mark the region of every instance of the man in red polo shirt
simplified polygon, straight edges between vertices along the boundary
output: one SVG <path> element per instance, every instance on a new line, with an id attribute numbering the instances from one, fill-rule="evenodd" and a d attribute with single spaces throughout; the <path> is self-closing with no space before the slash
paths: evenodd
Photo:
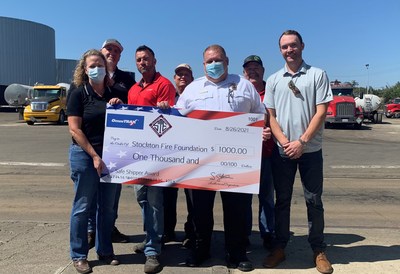
<path id="1" fill-rule="evenodd" d="M 144 252 L 146 258 L 146 262 L 144 268 L 144 273 L 158 273 L 163 269 L 159 261 L 159 257 L 161 250 L 162 239 L 164 227 L 163 188 L 154 186 L 135 185 L 135 192 L 137 200 L 142 210 L 144 225 L 144 229 L 146 232 L 146 238 L 143 244 L 144 249 L 136 248 L 136 252 Z M 175 88 L 169 80 L 155 70 L 156 60 L 155 55 L 152 49 L 144 45 L 136 48 L 135 58 L 137 69 L 142 75 L 142 79 L 131 87 L 128 94 L 128 104 L 146 106 L 155 106 L 162 101 L 167 101 L 170 105 L 174 105 L 175 95 Z"/>
<path id="2" fill-rule="evenodd" d="M 154 54 L 153 50 L 144 45 L 137 48 L 136 53 L 136 65 L 138 70 L 142 75 L 142 79 L 130 88 L 128 95 L 128 104 L 148 106 L 157 106 L 157 103 L 163 101 L 168 101 L 172 105 L 174 105 L 175 89 L 172 83 L 158 72 L 156 70 L 155 66 L 157 61 Z"/>

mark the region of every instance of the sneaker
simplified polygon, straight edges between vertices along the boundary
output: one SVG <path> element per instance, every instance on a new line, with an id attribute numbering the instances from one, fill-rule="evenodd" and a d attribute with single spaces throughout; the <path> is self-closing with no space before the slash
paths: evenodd
<path id="1" fill-rule="evenodd" d="M 143 241 L 143 242 L 136 244 L 133 248 L 133 252 L 136 253 L 144 253 L 146 242 L 146 240 Z"/>
<path id="2" fill-rule="evenodd" d="M 112 242 L 115 243 L 127 243 L 129 242 L 129 238 L 128 236 L 123 234 L 114 226 L 114 228 L 112 234 Z"/>
<path id="3" fill-rule="evenodd" d="M 274 250 L 264 259 L 263 264 L 263 266 L 267 268 L 273 268 L 277 266 L 286 259 L 285 256 L 284 249 L 282 248 L 278 248 Z"/>
<path id="4" fill-rule="evenodd" d="M 116 266 L 114 265 L 119 265 L 119 261 L 118 260 L 114 254 L 110 254 L 112 255 L 98 255 L 98 259 L 104 263 L 106 264 Z"/>
<path id="5" fill-rule="evenodd" d="M 333 273 L 333 269 L 330 262 L 328 260 L 325 253 L 326 252 L 314 252 L 314 260 L 316 267 L 317 270 L 321 273 L 325 274 L 329 274 Z"/>
<path id="6" fill-rule="evenodd" d="M 162 267 L 158 259 L 158 256 L 154 255 L 152 256 L 146 256 L 146 261 L 144 267 L 144 272 L 147 273 L 157 273 L 161 272 L 162 268 Z"/>
<path id="7" fill-rule="evenodd" d="M 89 249 L 93 248 L 95 245 L 95 235 L 96 235 L 94 231 L 89 231 L 88 234 L 88 243 Z"/>

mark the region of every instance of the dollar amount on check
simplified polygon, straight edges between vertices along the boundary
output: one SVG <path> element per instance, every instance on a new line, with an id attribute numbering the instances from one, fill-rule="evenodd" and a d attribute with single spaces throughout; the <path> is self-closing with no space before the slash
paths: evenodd
<path id="1" fill-rule="evenodd" d="M 103 153 L 103 160 L 106 166 L 104 173 L 101 178 L 101 182 L 129 184 L 139 184 L 164 187 L 173 187 L 258 194 L 259 190 L 262 138 L 262 132 L 264 121 L 264 114 L 257 114 L 193 110 L 178 109 L 162 110 L 157 108 L 136 106 L 119 105 L 107 107 L 106 116 L 106 126 Z"/>

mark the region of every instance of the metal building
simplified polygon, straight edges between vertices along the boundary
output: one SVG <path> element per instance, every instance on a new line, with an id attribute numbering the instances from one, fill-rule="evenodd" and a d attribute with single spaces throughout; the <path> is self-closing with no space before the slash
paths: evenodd
<path id="1" fill-rule="evenodd" d="M 25 20 L 4 17 L 0 17 L 0 84 L 4 85 L 8 85 L 12 83 L 18 83 L 28 85 L 32 85 L 36 82 L 49 83 L 54 83 L 56 78 L 55 41 L 55 33 L 54 29 L 45 25 Z"/>
<path id="2" fill-rule="evenodd" d="M 4 104 L 4 90 L 10 84 L 15 83 L 32 86 L 36 83 L 56 84 L 62 82 L 70 82 L 72 78 L 73 72 L 77 61 L 64 59 L 57 60 L 55 56 L 55 30 L 49 26 L 31 21 L 0 16 L 0 105 Z"/>
<path id="3" fill-rule="evenodd" d="M 65 59 L 56 59 L 56 74 L 57 72 L 56 79 L 55 83 L 71 83 L 73 79 L 73 75 L 77 64 L 78 62 L 77 60 Z"/>

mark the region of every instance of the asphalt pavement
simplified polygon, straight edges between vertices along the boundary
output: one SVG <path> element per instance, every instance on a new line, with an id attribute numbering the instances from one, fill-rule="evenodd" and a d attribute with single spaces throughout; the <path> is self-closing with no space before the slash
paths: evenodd
<path id="1" fill-rule="evenodd" d="M 336 273 L 400 273 L 400 175 L 394 154 L 399 151 L 400 120 L 386 120 L 382 125 L 367 125 L 359 132 L 343 129 L 325 130 L 324 160 L 325 170 L 324 195 L 327 253 Z M 17 114 L 0 112 L 0 273 L 35 273 L 68 274 L 76 273 L 69 256 L 69 217 L 73 194 L 73 187 L 68 174 L 67 151 L 70 140 L 67 126 L 40 124 L 31 127 L 17 120 Z M 262 246 L 257 224 L 257 195 L 253 200 L 253 231 L 247 255 L 256 268 L 251 273 L 317 273 L 312 260 L 312 253 L 307 241 L 307 227 L 306 212 L 300 182 L 297 178 L 292 202 L 291 239 L 286 249 L 286 260 L 275 269 L 265 269 L 261 263 L 268 253 Z M 145 259 L 144 254 L 133 254 L 133 245 L 142 241 L 144 237 L 140 209 L 135 200 L 132 186 L 123 186 L 117 225 L 120 231 L 130 236 L 131 243 L 114 243 L 114 250 L 121 263 L 117 266 L 104 265 L 97 261 L 95 249 L 89 251 L 89 261 L 95 273 L 142 273 Z M 186 267 L 184 263 L 188 252 L 179 241 L 166 244 L 162 252 L 161 261 L 164 266 L 162 273 L 240 273 L 240 271 L 226 268 L 223 246 L 224 241 L 221 202 L 217 194 L 214 213 L 215 221 L 211 252 L 212 258 L 197 268 Z M 182 239 L 186 214 L 184 193 L 180 190 L 178 200 L 178 223 L 176 228 L 178 240 Z"/>

